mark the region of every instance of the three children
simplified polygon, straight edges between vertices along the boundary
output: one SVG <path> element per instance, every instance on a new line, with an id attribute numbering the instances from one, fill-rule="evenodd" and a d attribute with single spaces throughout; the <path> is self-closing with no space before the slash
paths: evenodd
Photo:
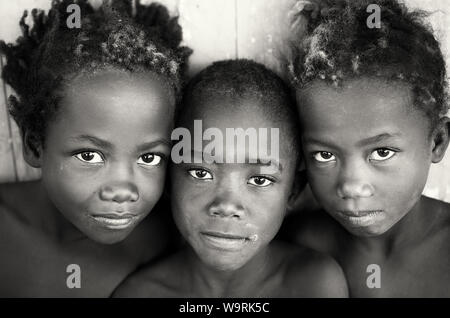
<path id="1" fill-rule="evenodd" d="M 422 15 L 393 0 L 333 0 L 313 2 L 298 1 L 302 5 L 290 45 L 292 52 L 288 69 L 297 100 L 297 114 L 289 89 L 278 76 L 261 65 L 245 59 L 216 62 L 189 81 L 177 112 L 177 125 L 196 135 L 195 121 L 200 119 L 206 132 L 241 129 L 247 142 L 237 144 L 228 140 L 203 140 L 203 145 L 186 150 L 192 161 L 171 164 L 170 173 L 171 204 L 174 220 L 186 244 L 179 252 L 145 267 L 124 280 L 114 295 L 122 297 L 341 297 L 354 297 L 450 297 L 450 204 L 421 196 L 431 163 L 442 161 L 449 142 L 450 120 L 445 116 L 448 110 L 446 68 L 439 44 L 422 20 Z M 162 217 L 155 212 L 145 219 L 163 193 L 166 166 L 171 156 L 170 135 L 188 49 L 180 47 L 180 28 L 160 5 L 137 6 L 138 15 L 132 17 L 130 4 L 122 15 L 105 4 L 97 11 L 81 0 L 85 25 L 80 31 L 64 28 L 65 8 L 70 1 L 56 1 L 48 15 L 33 13 L 35 24 L 31 32 L 22 20 L 24 35 L 15 45 L 0 44 L 8 62 L 2 75 L 20 97 L 11 99 L 12 112 L 22 131 L 25 159 L 33 166 L 42 168 L 42 181 L 0 187 L 0 253 L 2 257 L 0 296 L 107 296 L 130 272 L 164 252 L 169 240 Z M 300 247 L 274 240 L 289 206 L 302 188 L 297 172 L 304 163 L 313 194 L 326 213 L 317 210 L 302 217 L 291 235 Z M 83 289 L 67 289 L 65 277 L 68 264 L 80 264 Z M 380 7 L 381 27 L 368 27 L 368 5 Z M 368 267 L 381 270 L 381 286 L 367 285 Z M 276 127 L 280 137 L 269 140 L 264 132 Z M 277 152 L 261 152 L 261 147 L 272 148 L 274 142 Z"/>
<path id="2" fill-rule="evenodd" d="M 205 141 L 200 160 L 173 164 L 171 168 L 171 197 L 174 220 L 188 245 L 176 254 L 131 276 L 116 292 L 116 296 L 147 297 L 346 297 L 347 287 L 340 267 L 330 258 L 306 248 L 297 248 L 286 243 L 272 241 L 282 223 L 289 201 L 294 200 L 299 189 L 294 186 L 295 172 L 301 159 L 298 146 L 297 122 L 293 102 L 289 90 L 280 78 L 260 64 L 246 60 L 229 60 L 214 63 L 191 80 L 186 89 L 178 123 L 194 134 L 194 120 L 201 120 L 205 130 L 217 129 L 225 134 L 231 127 L 240 128 L 250 133 L 253 129 L 258 130 L 257 137 L 265 139 L 263 129 L 279 128 L 279 140 L 270 139 L 280 149 L 270 153 L 262 152 L 251 144 L 257 140 L 250 138 L 246 144 L 231 142 L 228 138 L 209 151 Z M 204 159 L 212 154 L 228 160 L 220 162 Z M 237 162 L 239 157 L 246 158 L 245 162 Z"/>

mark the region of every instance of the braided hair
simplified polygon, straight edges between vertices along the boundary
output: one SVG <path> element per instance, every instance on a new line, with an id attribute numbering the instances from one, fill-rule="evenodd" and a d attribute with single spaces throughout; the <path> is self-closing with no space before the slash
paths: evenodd
<path id="1" fill-rule="evenodd" d="M 402 3 L 396 0 L 327 0 L 328 8 L 315 20 L 311 20 L 301 36 L 290 40 L 290 56 L 287 66 L 292 84 L 297 88 L 302 88 L 314 80 L 322 80 L 336 87 L 340 86 L 343 80 L 362 76 L 375 77 L 406 82 L 410 85 L 415 99 L 414 104 L 426 114 L 434 125 L 448 110 L 446 64 L 438 42 L 431 29 L 423 20 L 428 14 L 423 11 L 411 11 Z M 367 7 L 371 4 L 377 4 L 381 10 L 381 28 L 371 28 L 367 27 Z"/>
<path id="2" fill-rule="evenodd" d="M 25 23 L 26 10 L 20 21 L 22 34 L 13 45 L 0 41 L 0 52 L 6 56 L 7 62 L 3 69 L 2 77 L 14 90 L 16 94 L 9 97 L 10 112 L 18 124 L 22 132 L 27 131 L 34 135 L 43 143 L 45 139 L 45 132 L 48 122 L 54 118 L 58 110 L 64 86 L 81 73 L 91 74 L 110 67 L 128 72 L 150 71 L 159 76 L 173 90 L 176 101 L 180 97 L 182 84 L 187 66 L 187 60 L 192 51 L 186 47 L 180 46 L 182 39 L 182 31 L 177 18 L 170 17 L 167 8 L 157 2 L 146 6 L 137 1 L 135 15 L 132 14 L 131 0 L 114 0 L 109 3 L 105 0 L 100 7 L 95 9 L 85 0 L 53 0 L 48 15 L 42 10 L 33 9 L 31 13 L 33 24 L 32 28 Z M 69 15 L 66 8 L 72 4 L 78 5 L 81 12 L 81 28 L 67 28 L 66 21 Z"/>

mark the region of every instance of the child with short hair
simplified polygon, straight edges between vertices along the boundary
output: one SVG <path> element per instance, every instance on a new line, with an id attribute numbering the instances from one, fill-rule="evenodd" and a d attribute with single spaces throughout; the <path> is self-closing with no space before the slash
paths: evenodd
<path id="1" fill-rule="evenodd" d="M 334 260 L 306 248 L 300 248 L 284 243 L 272 241 L 282 223 L 288 203 L 294 201 L 299 188 L 294 182 L 299 155 L 295 108 L 289 89 L 279 77 L 260 64 L 247 60 L 227 60 L 212 64 L 195 77 L 186 88 L 179 117 L 178 124 L 189 131 L 183 137 L 196 134 L 195 120 L 200 120 L 205 134 L 200 148 L 182 148 L 180 152 L 192 154 L 197 160 L 185 160 L 171 166 L 171 194 L 173 215 L 178 228 L 188 244 L 184 249 L 155 265 L 145 268 L 128 278 L 114 294 L 119 297 L 337 297 L 347 296 L 346 283 L 341 270 Z M 228 130 L 232 128 L 245 130 L 249 141 L 244 144 L 240 144 L 228 139 Z M 274 128 L 279 128 L 279 140 L 267 137 L 263 130 Z M 258 136 L 259 147 L 269 146 L 270 152 L 254 148 L 256 141 L 249 136 Z M 216 147 L 211 147 L 207 140 L 214 140 Z M 247 159 L 239 161 L 238 157 Z M 211 132 L 222 132 L 215 135 Z"/>
<path id="2" fill-rule="evenodd" d="M 11 113 L 18 124 L 23 138 L 24 159 L 32 166 L 42 168 L 42 177 L 39 181 L 2 185 L 0 189 L 0 295 L 6 297 L 34 297 L 38 296 L 69 297 L 107 297 L 126 276 L 140 265 L 160 255 L 168 244 L 163 218 L 158 214 L 143 220 L 159 200 L 163 191 L 167 161 L 170 154 L 170 133 L 173 126 L 173 116 L 186 60 L 191 50 L 180 46 L 181 30 L 176 19 L 170 17 L 166 8 L 158 4 L 144 6 L 137 2 L 136 7 L 137 14 L 132 16 L 132 1 L 114 1 L 95 9 L 85 0 L 75 1 L 53 1 L 49 14 L 36 10 L 31 11 L 34 24 L 31 30 L 25 22 L 26 11 L 20 22 L 23 34 L 14 45 L 0 42 L 0 48 L 7 60 L 2 75 L 6 83 L 12 86 L 19 98 L 10 96 Z M 69 15 L 67 6 L 77 4 L 81 10 L 82 28 L 67 28 L 66 21 Z"/>
<path id="3" fill-rule="evenodd" d="M 296 93 L 301 125 L 301 137 L 309 183 L 317 201 L 329 215 L 317 212 L 302 220 L 294 235 L 296 241 L 332 255 L 344 268 L 352 297 L 450 297 L 450 204 L 422 196 L 430 165 L 442 161 L 449 142 L 450 119 L 445 116 L 448 110 L 446 65 L 438 42 L 423 21 L 424 13 L 408 10 L 405 5 L 394 0 L 337 0 L 326 2 L 329 7 L 319 9 L 318 3 L 310 2 L 299 15 L 299 19 L 310 19 L 308 28 L 295 34 L 304 34 L 291 42 L 293 53 L 288 66 Z M 370 27 L 366 21 L 378 6 L 380 14 L 380 26 Z M 317 18 L 310 17 L 306 9 L 314 11 Z"/>

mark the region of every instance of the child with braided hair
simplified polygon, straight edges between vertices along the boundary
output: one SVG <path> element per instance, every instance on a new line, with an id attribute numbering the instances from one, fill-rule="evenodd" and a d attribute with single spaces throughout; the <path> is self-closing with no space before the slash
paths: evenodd
<path id="1" fill-rule="evenodd" d="M 173 116 L 190 50 L 181 46 L 182 32 L 176 18 L 171 18 L 164 6 L 157 4 L 146 6 L 136 3 L 136 15 L 132 14 L 131 0 L 105 2 L 96 10 L 85 0 L 54 0 L 48 14 L 38 10 L 31 11 L 34 24 L 31 30 L 25 22 L 26 11 L 20 22 L 23 34 L 14 45 L 0 42 L 0 49 L 7 61 L 2 73 L 4 79 L 16 92 L 9 100 L 11 113 L 21 130 L 24 158 L 31 166 L 42 168 L 41 181 L 1 185 L 0 193 L 0 295 L 8 297 L 26 296 L 89 297 L 107 297 L 123 279 L 140 265 L 160 255 L 169 242 L 163 218 L 156 212 L 145 218 L 163 194 L 166 167 L 170 152 L 170 135 L 173 124 Z M 81 8 L 82 27 L 70 29 L 66 26 L 67 8 L 71 3 Z M 78 284 L 75 277 L 70 278 L 73 268 L 78 269 Z"/>
<path id="2" fill-rule="evenodd" d="M 442 161 L 449 142 L 450 120 L 446 115 L 448 108 L 446 65 L 438 42 L 431 31 L 423 22 L 424 13 L 410 10 L 396 0 L 331 0 L 326 1 L 298 1 L 300 13 L 295 25 L 304 29 L 295 31 L 291 44 L 293 49 L 288 67 L 296 93 L 301 125 L 301 137 L 309 184 L 316 199 L 326 213 L 316 212 L 302 220 L 294 235 L 297 242 L 332 255 L 343 268 L 349 284 L 350 297 L 450 297 L 450 204 L 422 196 L 430 165 Z M 379 8 L 380 25 L 373 28 L 367 24 L 370 13 L 369 6 Z"/>

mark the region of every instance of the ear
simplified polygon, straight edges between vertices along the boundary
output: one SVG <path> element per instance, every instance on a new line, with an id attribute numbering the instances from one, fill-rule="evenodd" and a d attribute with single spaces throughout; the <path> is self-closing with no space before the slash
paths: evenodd
<path id="1" fill-rule="evenodd" d="M 40 168 L 42 164 L 42 143 L 36 135 L 29 132 L 30 131 L 26 131 L 22 133 L 22 145 L 23 155 L 26 162 L 31 166 L 35 168 Z"/>
<path id="2" fill-rule="evenodd" d="M 450 126 L 450 118 L 446 117 L 440 118 L 440 120 L 438 125 L 433 133 L 432 144 L 433 142 L 432 157 L 432 163 L 439 163 L 443 158 L 446 152 L 447 148 L 449 144 Z"/>
<path id="3" fill-rule="evenodd" d="M 296 175 L 295 175 L 293 187 L 290 195 L 288 199 L 287 209 L 290 211 L 294 209 L 296 205 L 298 199 L 305 188 L 307 183 L 307 179 L 306 170 L 302 159 L 301 165 L 300 163 L 299 168 L 296 172 Z"/>

